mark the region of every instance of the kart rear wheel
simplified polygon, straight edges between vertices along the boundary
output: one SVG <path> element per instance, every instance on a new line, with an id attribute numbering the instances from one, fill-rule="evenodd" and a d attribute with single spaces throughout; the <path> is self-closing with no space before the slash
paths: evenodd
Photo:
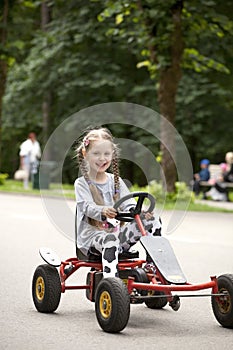
<path id="1" fill-rule="evenodd" d="M 164 294 L 163 292 L 155 291 L 150 291 L 152 292 L 148 292 L 148 297 L 149 295 L 153 296 L 156 295 L 160 295 L 162 296 L 161 297 L 151 298 L 146 300 L 145 303 L 148 308 L 153 309 L 161 309 L 166 306 L 167 302 L 167 298 L 166 297 L 162 297 Z"/>
<path id="2" fill-rule="evenodd" d="M 212 308 L 215 316 L 217 320 L 223 327 L 228 328 L 233 328 L 233 274 L 226 274 L 222 275 L 217 278 L 218 284 L 218 292 L 226 295 L 222 296 L 212 296 L 211 300 L 212 304 Z"/>
<path id="3" fill-rule="evenodd" d="M 149 280 L 146 273 L 143 268 L 136 268 L 138 269 L 133 270 L 132 277 L 136 278 L 135 279 L 135 282 L 144 283 L 149 283 Z M 140 295 L 144 296 L 148 294 L 147 290 L 137 290 L 137 291 Z"/>
<path id="4" fill-rule="evenodd" d="M 119 272 L 119 276 L 127 286 L 128 278 L 130 277 L 134 277 L 135 281 L 135 282 L 144 283 L 149 283 L 149 280 L 146 273 L 143 268 L 138 268 L 134 269 L 130 269 L 120 270 Z M 147 290 L 137 290 L 137 293 L 142 296 L 144 296 L 148 294 Z M 142 302 L 140 303 L 145 302 L 142 300 L 140 301 L 138 298 L 138 302 Z"/>
<path id="5" fill-rule="evenodd" d="M 32 295 L 35 307 L 39 312 L 46 313 L 50 313 L 54 312 L 57 308 L 59 304 L 61 295 L 61 284 L 58 272 L 56 268 L 47 264 L 45 264 L 37 267 L 34 274 L 32 284 Z"/>
<path id="6" fill-rule="evenodd" d="M 97 319 L 100 326 L 105 332 L 116 333 L 122 331 L 126 326 L 129 318 L 130 312 L 130 299 L 127 288 L 123 282 L 120 278 L 103 278 L 99 284 L 96 291 L 95 302 L 95 310 Z"/>

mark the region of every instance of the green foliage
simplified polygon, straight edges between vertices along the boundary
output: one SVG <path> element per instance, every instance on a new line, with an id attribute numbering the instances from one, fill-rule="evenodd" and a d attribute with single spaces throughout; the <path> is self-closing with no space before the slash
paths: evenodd
<path id="1" fill-rule="evenodd" d="M 7 179 L 9 175 L 5 173 L 0 173 L 0 185 L 4 185 L 5 184 L 5 180 Z"/>
<path id="2" fill-rule="evenodd" d="M 204 71 L 214 70 L 228 74 L 230 74 L 230 70 L 223 64 L 213 59 L 204 56 L 199 53 L 196 49 L 192 48 L 186 48 L 184 51 L 184 57 L 183 55 L 184 62 L 183 64 L 184 68 L 192 69 L 198 73 L 200 73 Z"/>
<path id="3" fill-rule="evenodd" d="M 198 169 L 200 159 L 204 157 L 208 157 L 212 163 L 219 163 L 223 161 L 226 153 L 232 146 L 231 136 L 233 132 L 233 126 L 231 120 L 232 111 L 229 107 L 229 103 L 233 98 L 233 92 L 226 86 L 219 82 L 219 75 L 201 75 L 188 70 L 182 77 L 177 97 L 177 121 L 176 125 L 182 136 L 186 145 L 190 152 L 191 157 L 193 161 L 194 168 Z"/>
<path id="4" fill-rule="evenodd" d="M 127 43 L 114 42 L 106 39 L 105 31 L 105 24 L 100 24 L 96 19 L 102 5 L 81 1 L 79 7 L 75 6 L 75 1 L 68 6 L 61 0 L 59 5 L 54 5 L 54 11 L 56 15 L 49 25 L 47 32 L 35 31 L 28 54 L 24 61 L 15 64 L 9 72 L 7 90 L 4 101 L 4 126 L 11 126 L 22 127 L 27 124 L 32 123 L 42 127 L 41 104 L 46 91 L 52 91 L 52 110 L 54 125 L 50 125 L 52 129 L 67 116 L 85 107 L 99 103 L 111 101 L 133 100 L 137 103 L 142 95 L 145 104 L 154 93 L 152 93 L 153 84 L 149 81 L 147 71 L 138 72 L 135 68 L 136 64 L 134 55 L 126 49 Z M 22 117 L 18 118 L 19 109 Z M 14 104 L 10 103 L 14 99 Z"/>
<path id="5" fill-rule="evenodd" d="M 175 192 L 171 193 L 165 193 L 163 187 L 162 183 L 154 180 L 148 184 L 148 186 L 141 187 L 136 184 L 131 187 L 130 189 L 132 192 L 137 191 L 141 191 L 148 192 L 155 197 L 157 203 L 161 204 L 165 202 L 167 203 L 172 202 L 170 203 L 181 202 L 190 202 L 188 201 L 194 202 L 194 196 L 192 192 L 187 186 L 185 183 L 181 182 L 176 182 L 175 185 Z"/>
<path id="6" fill-rule="evenodd" d="M 114 37 L 119 37 L 123 40 L 127 40 L 129 44 L 135 52 L 138 58 L 137 68 L 146 67 L 150 73 L 151 79 L 157 79 L 159 74 L 164 68 L 169 66 L 172 59 L 171 52 L 172 34 L 174 27 L 171 15 L 172 10 L 178 6 L 179 2 L 175 0 L 163 1 L 146 0 L 142 2 L 122 0 L 117 2 L 109 0 L 104 2 L 106 6 L 98 16 L 100 22 L 107 20 L 107 35 Z M 220 9 L 217 1 L 203 1 L 197 6 L 195 1 L 183 1 L 182 19 L 184 42 L 183 68 L 187 69 L 192 69 L 199 73 L 213 70 L 229 74 L 230 72 L 224 61 L 222 49 L 228 49 L 229 43 L 233 35 L 233 22 L 226 11 L 224 14 L 220 13 Z M 214 49 L 214 55 L 212 42 L 217 40 L 217 45 Z M 112 22 L 108 20 L 112 18 Z"/>
<path id="7" fill-rule="evenodd" d="M 8 62 L 7 90 L 4 97 L 2 134 L 3 142 L 3 171 L 12 175 L 18 164 L 18 147 L 30 129 L 35 129 L 41 142 L 43 134 L 43 121 L 41 107 L 45 95 L 48 91 L 52 94 L 50 133 L 69 115 L 91 105 L 115 101 L 124 101 L 136 103 L 158 110 L 157 92 L 159 71 L 170 64 L 169 58 L 171 41 L 170 37 L 173 27 L 169 10 L 178 2 L 174 0 L 115 1 L 97 0 L 48 1 L 52 9 L 52 19 L 46 32 L 40 30 L 40 9 L 41 1 L 15 1 L 10 1 L 8 28 L 8 40 L 3 53 Z M 183 74 L 176 100 L 176 126 L 183 138 L 191 154 L 195 166 L 203 156 L 209 157 L 213 163 L 223 161 L 225 152 L 232 147 L 233 126 L 232 121 L 233 99 L 232 86 L 233 82 L 232 37 L 233 29 L 232 14 L 232 2 L 228 0 L 223 2 L 203 0 L 197 4 L 196 0 L 184 1 L 182 16 L 183 35 L 185 47 L 182 65 Z M 115 135 L 122 137 L 131 137 L 149 148 L 155 155 L 159 155 L 159 146 L 150 135 L 146 135 L 142 130 L 116 125 L 113 129 Z M 142 175 L 135 166 L 130 168 L 125 166 L 122 172 L 127 174 L 131 182 L 143 183 Z M 67 162 L 67 179 L 73 178 L 71 162 Z M 146 126 L 147 120 L 143 120 Z"/>

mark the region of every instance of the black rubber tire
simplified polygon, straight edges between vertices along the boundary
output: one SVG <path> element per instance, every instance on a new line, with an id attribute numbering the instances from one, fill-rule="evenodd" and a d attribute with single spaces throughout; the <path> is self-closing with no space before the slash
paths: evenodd
<path id="1" fill-rule="evenodd" d="M 102 279 L 103 277 L 103 273 L 95 270 L 93 278 L 93 283 L 92 287 L 93 289 L 92 294 L 90 290 L 91 289 L 86 289 L 86 297 L 89 301 L 94 302 L 95 302 L 95 293 L 98 285 Z M 91 273 L 93 272 L 89 272 L 87 275 L 86 280 L 86 285 L 92 286 L 91 285 Z"/>
<path id="2" fill-rule="evenodd" d="M 135 277 L 135 282 L 144 283 L 149 283 L 149 280 L 146 273 L 143 268 L 137 268 L 133 270 L 132 271 L 132 276 Z M 143 296 L 146 296 L 148 292 L 147 290 L 138 290 L 138 293 Z"/>
<path id="3" fill-rule="evenodd" d="M 146 306 L 151 309 L 161 309 L 166 306 L 167 302 L 167 298 L 165 297 L 157 297 L 159 298 L 155 298 L 147 299 L 145 302 Z M 155 295 L 164 295 L 164 292 L 154 291 L 150 294 Z"/>
<path id="4" fill-rule="evenodd" d="M 105 332 L 116 333 L 122 331 L 127 325 L 130 313 L 130 299 L 127 288 L 123 282 L 120 278 L 103 278 L 99 284 L 96 291 L 95 302 L 95 310 L 97 319 L 100 326 Z"/>
<path id="5" fill-rule="evenodd" d="M 92 300 L 91 298 L 91 294 L 90 289 L 86 289 L 86 298 L 91 301 L 94 301 L 94 297 Z M 86 285 L 88 285 L 89 287 L 91 280 L 91 275 L 90 271 L 87 275 L 86 280 Z"/>
<path id="6" fill-rule="evenodd" d="M 143 268 L 137 268 L 135 269 L 127 269 L 119 271 L 119 277 L 126 283 L 128 279 L 129 275 L 130 276 L 135 278 L 135 282 L 145 283 L 149 283 L 149 280 L 146 273 Z M 143 296 L 147 295 L 148 291 L 146 290 L 137 290 L 138 293 L 142 296 Z"/>
<path id="7" fill-rule="evenodd" d="M 58 272 L 56 268 L 47 264 L 42 264 L 44 265 L 39 265 L 36 269 L 34 273 L 32 284 L 32 295 L 35 307 L 39 312 L 46 313 L 50 313 L 54 312 L 57 308 L 59 304 L 61 296 L 61 285 L 60 278 Z"/>
<path id="8" fill-rule="evenodd" d="M 229 296 L 222 297 L 218 297 L 212 296 L 211 299 L 212 306 L 213 312 L 217 320 L 223 327 L 232 329 L 233 327 L 233 274 L 226 274 L 222 275 L 217 278 L 218 284 L 218 291 L 221 293 L 227 293 L 228 295 Z"/>

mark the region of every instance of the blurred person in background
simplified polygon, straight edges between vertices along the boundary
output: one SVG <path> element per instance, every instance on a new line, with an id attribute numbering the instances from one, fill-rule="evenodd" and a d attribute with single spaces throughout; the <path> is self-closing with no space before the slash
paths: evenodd
<path id="1" fill-rule="evenodd" d="M 20 150 L 19 154 L 20 158 L 20 168 L 26 171 L 27 173 L 27 178 L 26 176 L 23 182 L 24 182 L 24 189 L 28 189 L 28 185 L 30 177 L 32 180 L 35 173 L 36 174 L 38 170 L 39 162 L 39 161 L 41 157 L 41 150 L 40 145 L 36 138 L 36 134 L 34 132 L 30 132 L 27 139 L 20 146 Z"/>
<path id="2" fill-rule="evenodd" d="M 194 174 L 193 191 L 194 192 L 196 196 L 198 196 L 200 192 L 200 182 L 203 181 L 207 181 L 210 179 L 210 175 L 209 166 L 210 163 L 208 159 L 202 159 L 200 162 L 200 170 L 198 173 Z"/>

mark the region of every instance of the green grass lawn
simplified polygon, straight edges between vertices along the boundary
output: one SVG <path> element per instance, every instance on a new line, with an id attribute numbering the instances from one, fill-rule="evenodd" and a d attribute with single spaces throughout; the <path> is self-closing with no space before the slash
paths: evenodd
<path id="1" fill-rule="evenodd" d="M 20 194 L 29 195 L 41 196 L 42 193 L 42 195 L 55 196 L 61 197 L 63 196 L 67 198 L 74 199 L 75 199 L 74 191 L 74 187 L 73 185 L 63 184 L 62 186 L 59 184 L 52 183 L 49 185 L 49 189 L 45 189 L 41 190 L 37 189 L 33 189 L 31 183 L 29 183 L 29 189 L 25 190 L 23 187 L 23 182 L 19 181 L 11 180 L 6 180 L 4 184 L 0 186 L 0 192 L 7 192 Z"/>
<path id="2" fill-rule="evenodd" d="M 28 190 L 24 190 L 22 181 L 6 180 L 4 184 L 0 186 L 0 193 L 3 192 L 22 194 L 24 195 L 45 196 L 64 197 L 68 199 L 75 199 L 74 190 L 74 185 L 64 184 L 63 185 L 52 183 L 50 184 L 49 189 L 42 190 L 34 189 L 33 190 L 31 182 Z M 192 211 L 202 211 L 223 212 L 233 212 L 233 211 L 215 207 L 209 206 L 204 204 L 196 203 L 189 203 L 189 207 L 185 210 Z M 174 210 L 174 202 L 167 202 L 164 209 L 169 210 Z M 176 206 L 175 210 L 184 210 L 184 206 L 181 204 Z M 233 200 L 232 196 L 230 199 Z M 157 206 L 160 207 L 159 203 Z"/>

